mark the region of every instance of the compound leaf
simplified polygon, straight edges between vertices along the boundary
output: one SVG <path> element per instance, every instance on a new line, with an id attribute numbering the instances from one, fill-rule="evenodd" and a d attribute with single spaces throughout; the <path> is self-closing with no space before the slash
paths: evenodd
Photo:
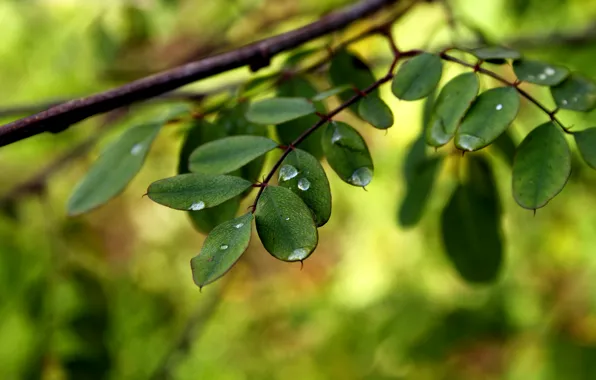
<path id="1" fill-rule="evenodd" d="M 309 153 L 299 149 L 295 149 L 285 158 L 279 172 L 279 186 L 287 188 L 292 191 L 302 199 L 312 212 L 315 223 L 317 227 L 323 226 L 329 219 L 331 214 L 331 194 L 328 180 L 323 168 L 317 159 Z"/>
<path id="2" fill-rule="evenodd" d="M 289 189 L 277 186 L 267 186 L 262 193 L 257 203 L 255 215 L 257 232 L 266 250 L 275 257 L 284 261 L 301 261 L 307 258 L 316 248 L 318 241 L 318 233 L 310 210 L 300 198 Z"/>
<path id="3" fill-rule="evenodd" d="M 248 247 L 251 235 L 251 225 L 253 218 L 252 212 L 225 222 L 214 228 L 207 237 L 199 254 L 191 259 L 191 267 L 194 281 L 197 286 L 202 287 L 213 282 L 227 273 L 238 260 Z"/>
<path id="4" fill-rule="evenodd" d="M 534 210 L 544 206 L 563 189 L 569 177 L 571 170 L 571 156 L 568 144 L 559 128 L 552 122 L 547 122 L 537 127 L 529 133 L 519 146 L 513 164 L 512 183 L 513 195 L 518 204 L 525 208 Z"/>
<path id="5" fill-rule="evenodd" d="M 326 128 L 322 140 L 322 145 L 329 164 L 342 180 L 352 185 L 363 187 L 368 185 L 372 180 L 374 168 L 372 160 L 367 146 L 363 138 L 355 129 L 343 122 L 332 122 Z"/>

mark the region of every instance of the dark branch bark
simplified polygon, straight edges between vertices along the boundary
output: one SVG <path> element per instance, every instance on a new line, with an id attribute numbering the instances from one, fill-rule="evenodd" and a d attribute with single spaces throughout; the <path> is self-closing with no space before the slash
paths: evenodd
<path id="1" fill-rule="evenodd" d="M 151 98 L 204 78 L 247 65 L 255 71 L 268 65 L 272 57 L 281 52 L 292 49 L 302 44 L 343 28 L 355 21 L 371 14 L 390 4 L 398 2 L 400 0 L 363 0 L 354 5 L 324 17 L 317 21 L 298 29 L 251 44 L 232 51 L 211 57 L 132 82 L 121 87 L 58 105 L 39 113 L 13 122 L 0 127 L 0 147 L 47 131 L 55 133 L 63 131 L 71 125 L 94 115 L 102 113 L 136 102 Z"/>

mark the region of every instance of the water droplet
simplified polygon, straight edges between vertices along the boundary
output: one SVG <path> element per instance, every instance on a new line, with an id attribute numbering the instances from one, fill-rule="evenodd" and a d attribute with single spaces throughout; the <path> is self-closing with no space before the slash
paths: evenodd
<path id="1" fill-rule="evenodd" d="M 291 165 L 283 165 L 280 170 L 279 173 L 279 179 L 282 181 L 287 181 L 297 176 L 298 174 L 298 170 L 294 167 Z"/>
<path id="2" fill-rule="evenodd" d="M 578 101 L 578 97 L 576 96 L 575 95 L 572 99 L 573 102 L 577 102 Z"/>
<path id="3" fill-rule="evenodd" d="M 130 152 L 131 154 L 136 156 L 137 155 L 143 150 L 143 145 L 139 143 L 137 144 L 136 144 L 132 147 Z"/>
<path id="4" fill-rule="evenodd" d="M 237 230 L 238 229 L 244 226 L 244 223 L 239 223 L 234 226 Z"/>
<path id="5" fill-rule="evenodd" d="M 568 103 L 569 102 L 565 99 L 563 99 L 562 102 L 563 105 L 567 105 Z"/>
<path id="6" fill-rule="evenodd" d="M 545 80 L 547 76 L 545 76 L 547 75 L 542 73 L 540 74 L 539 74 L 538 78 L 541 80 Z"/>
<path id="7" fill-rule="evenodd" d="M 546 69 L 545 67 L 544 73 L 549 76 L 551 76 L 555 74 L 556 72 L 553 68 L 549 67 L 547 67 Z"/>
<path id="8" fill-rule="evenodd" d="M 310 187 L 310 182 L 309 180 L 305 178 L 302 178 L 298 181 L 298 185 L 297 185 L 300 190 L 305 191 L 309 189 Z"/>
<path id="9" fill-rule="evenodd" d="M 349 182 L 354 185 L 363 187 L 368 185 L 371 181 L 373 175 L 372 170 L 367 167 L 361 167 L 353 172 L 352 176 L 350 177 Z"/>
<path id="10" fill-rule="evenodd" d="M 229 248 L 230 247 L 226 244 L 224 244 L 220 246 L 220 248 L 221 250 L 225 250 Z"/>
<path id="11" fill-rule="evenodd" d="M 302 260 L 306 258 L 309 252 L 309 250 L 305 248 L 297 248 L 299 249 L 295 249 L 288 257 L 288 261 L 297 261 Z"/>
<path id="12" fill-rule="evenodd" d="M 496 111 L 497 109 L 498 111 L 502 109 L 503 107 L 503 105 L 502 104 L 498 104 L 496 107 Z"/>
<path id="13" fill-rule="evenodd" d="M 199 201 L 199 202 L 194 203 L 190 206 L 188 210 L 195 211 L 201 210 L 205 208 L 205 204 L 203 201 Z"/>
<path id="14" fill-rule="evenodd" d="M 534 80 L 535 78 L 535 76 L 533 75 L 528 75 L 528 79 L 530 80 Z"/>
<path id="15" fill-rule="evenodd" d="M 290 220 L 290 217 L 286 217 L 285 220 L 288 221 Z"/>
<path id="16" fill-rule="evenodd" d="M 341 134 L 339 130 L 339 129 L 336 128 L 332 136 L 331 142 L 334 144 L 340 140 L 341 140 L 343 136 Z"/>

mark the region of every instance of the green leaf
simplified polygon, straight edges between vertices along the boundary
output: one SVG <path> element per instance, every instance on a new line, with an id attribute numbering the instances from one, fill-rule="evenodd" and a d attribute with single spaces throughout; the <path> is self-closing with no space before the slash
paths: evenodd
<path id="1" fill-rule="evenodd" d="M 486 162 L 478 157 L 469 157 L 470 161 L 469 178 L 467 182 L 458 186 L 455 190 L 441 215 L 441 230 L 443 242 L 448 257 L 462 278 L 471 283 L 489 283 L 496 279 L 501 268 L 503 257 L 500 229 L 500 207 L 493 176 L 489 166 Z"/>
<path id="2" fill-rule="evenodd" d="M 559 108 L 582 112 L 586 112 L 590 111 L 596 107 L 596 86 L 593 81 L 590 80 L 577 74 L 572 74 L 559 84 L 551 88 L 551 93 L 555 102 Z"/>
<path id="3" fill-rule="evenodd" d="M 331 213 L 331 194 L 328 180 L 323 168 L 319 162 L 315 157 L 308 153 L 299 149 L 295 149 L 285 158 L 279 172 L 279 186 L 287 188 L 292 191 L 302 199 L 312 212 L 316 226 L 321 227 L 329 220 Z"/>
<path id="4" fill-rule="evenodd" d="M 417 224 L 420 220 L 428 203 L 437 172 L 439 171 L 441 161 L 441 157 L 433 157 L 419 164 L 416 171 L 410 174 L 407 184 L 407 192 L 400 206 L 398 214 L 398 219 L 400 224 L 405 227 L 411 227 Z"/>
<path id="5" fill-rule="evenodd" d="M 498 64 L 502 64 L 506 63 L 508 59 L 515 60 L 521 58 L 521 54 L 519 52 L 512 49 L 500 46 L 486 46 L 470 50 L 470 53 L 480 59 L 490 63 Z"/>
<path id="6" fill-rule="evenodd" d="M 403 168 L 404 178 L 406 182 L 410 182 L 419 170 L 423 163 L 427 162 L 426 146 L 424 138 L 421 134 L 410 146 L 404 162 Z"/>
<path id="7" fill-rule="evenodd" d="M 246 114 L 246 118 L 251 122 L 262 124 L 278 124 L 292 120 L 307 115 L 317 112 L 314 106 L 307 98 L 291 97 L 278 97 L 265 99 L 251 104 Z"/>
<path id="8" fill-rule="evenodd" d="M 248 247 L 251 235 L 251 225 L 253 218 L 252 212 L 226 222 L 215 227 L 207 237 L 199 254 L 191 259 L 191 267 L 195 284 L 201 288 L 206 285 L 213 282 L 226 274 L 239 259 Z"/>
<path id="9" fill-rule="evenodd" d="M 363 120 L 369 123 L 374 127 L 380 129 L 387 129 L 394 125 L 394 119 L 392 111 L 386 103 L 382 99 L 375 95 L 368 95 L 360 100 L 359 104 L 358 113 Z"/>
<path id="10" fill-rule="evenodd" d="M 502 87 L 488 90 L 481 94 L 474 102 L 466 114 L 460 126 L 455 135 L 455 145 L 460 149 L 467 151 L 473 151 L 478 150 L 490 144 L 503 133 L 516 117 L 520 106 L 520 99 L 516 89 L 509 87 Z"/>
<path id="11" fill-rule="evenodd" d="M 591 168 L 596 169 L 596 128 L 593 127 L 582 131 L 572 133 L 575 140 L 578 148 L 582 157 L 585 161 Z"/>
<path id="12" fill-rule="evenodd" d="M 330 81 L 335 87 L 345 86 L 354 87 L 360 90 L 364 90 L 374 83 L 376 79 L 368 65 L 364 61 L 354 54 L 344 49 L 335 52 L 330 63 L 329 73 Z M 341 101 L 345 102 L 354 96 L 354 92 L 342 92 L 338 94 Z M 349 108 L 354 113 L 358 114 L 358 104 L 352 104 Z M 371 94 L 378 94 L 378 89 L 375 89 Z"/>
<path id="13" fill-rule="evenodd" d="M 442 73 L 442 60 L 436 55 L 428 53 L 423 53 L 409 60 L 402 65 L 394 77 L 392 84 L 392 90 L 395 96 L 400 99 L 409 101 L 421 99 L 429 95 L 439 83 Z"/>
<path id="14" fill-rule="evenodd" d="M 361 135 L 353 128 L 342 122 L 332 122 L 326 128 L 322 140 L 322 145 L 329 164 L 342 180 L 352 185 L 363 187 L 368 185 L 372 180 L 374 168 L 372 160 L 367 146 Z"/>
<path id="15" fill-rule="evenodd" d="M 570 75 L 569 70 L 564 67 L 550 64 L 538 61 L 521 59 L 513 61 L 513 68 L 515 73 L 519 80 L 539 85 L 550 86 L 554 86 L 560 83 Z"/>
<path id="16" fill-rule="evenodd" d="M 458 76 L 449 81 L 442 89 L 436 101 L 434 109 L 432 113 L 431 122 L 426 134 L 426 140 L 429 145 L 437 147 L 444 145 L 452 139 L 455 132 L 465 114 L 472 104 L 478 93 L 479 87 L 478 76 L 474 73 L 466 73 Z"/>
<path id="17" fill-rule="evenodd" d="M 276 125 L 276 129 L 280 142 L 284 145 L 290 145 L 304 132 L 319 121 L 320 119 L 317 115 L 311 114 L 283 123 Z M 293 97 L 298 96 L 310 98 L 317 94 L 317 90 L 306 78 L 299 76 L 295 76 L 280 83 L 277 90 L 278 96 L 285 97 Z M 312 154 L 319 159 L 323 157 L 323 153 L 320 141 L 323 132 L 321 127 L 307 139 L 300 143 L 300 148 Z M 318 102 L 315 106 L 317 111 L 321 113 L 325 113 L 327 108 L 322 104 Z"/>
<path id="18" fill-rule="evenodd" d="M 347 85 L 341 85 L 343 86 L 334 87 L 324 91 L 317 94 L 310 99 L 313 101 L 321 101 L 333 96 L 334 96 L 351 89 L 351 87 Z"/>
<path id="19" fill-rule="evenodd" d="M 191 171 L 207 174 L 221 174 L 230 172 L 239 168 L 270 151 L 277 147 L 277 143 L 269 138 L 258 136 L 231 136 L 207 143 L 194 150 L 189 159 L 189 166 Z"/>
<path id="20" fill-rule="evenodd" d="M 314 250 L 318 242 L 318 233 L 311 212 L 302 200 L 290 190 L 279 186 L 267 186 L 258 201 L 255 215 L 257 232 L 266 250 L 278 259 L 285 261 L 301 261 L 307 258 Z"/>
<path id="21" fill-rule="evenodd" d="M 252 186 L 251 182 L 239 177 L 224 175 L 209 175 L 197 173 L 183 174 L 176 176 L 159 180 L 151 184 L 147 191 L 148 197 L 155 202 L 168 207 L 180 210 L 189 210 L 196 211 L 215 206 L 233 198 Z"/>
<path id="22" fill-rule="evenodd" d="M 128 184 L 141 168 L 151 145 L 161 128 L 161 124 L 156 123 L 133 127 L 125 131 L 118 140 L 113 143 L 103 152 L 84 178 L 76 187 L 68 203 L 68 211 L 70 215 L 78 215 L 102 205 L 123 191 Z"/>
<path id="23" fill-rule="evenodd" d="M 568 144 L 559 128 L 552 122 L 548 122 L 541 125 L 530 132 L 518 147 L 513 166 L 512 181 L 513 196 L 519 205 L 525 208 L 534 210 L 544 206 L 563 189 L 569 177 L 571 170 L 571 156 Z"/>
<path id="24" fill-rule="evenodd" d="M 434 88 L 430 95 L 425 98 L 422 111 L 422 122 L 423 132 L 429 128 L 429 124 L 431 120 L 437 98 L 436 94 L 437 90 L 437 87 Z"/>

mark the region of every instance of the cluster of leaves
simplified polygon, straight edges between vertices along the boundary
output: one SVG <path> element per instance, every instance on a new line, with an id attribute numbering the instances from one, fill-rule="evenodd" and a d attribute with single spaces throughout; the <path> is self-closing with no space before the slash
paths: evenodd
<path id="1" fill-rule="evenodd" d="M 372 181 L 374 170 L 373 160 L 365 141 L 356 129 L 344 122 L 331 120 L 338 112 L 347 109 L 375 128 L 383 130 L 394 125 L 394 115 L 377 90 L 389 77 L 376 79 L 368 65 L 348 50 L 343 49 L 333 54 L 328 71 L 329 90 L 321 92 L 303 75 L 288 76 L 277 82 L 277 96 L 256 101 L 228 103 L 211 123 L 203 118 L 193 119 L 180 152 L 178 175 L 153 182 L 146 193 L 151 200 L 168 207 L 188 212 L 196 229 L 209 234 L 200 253 L 191 262 L 194 282 L 201 287 L 221 277 L 237 262 L 249 244 L 254 220 L 259 238 L 268 252 L 278 259 L 291 262 L 307 259 L 318 245 L 318 231 L 331 217 L 331 194 L 328 179 L 320 160 L 324 158 L 341 180 L 356 187 L 365 187 Z M 561 67 L 523 59 L 517 51 L 499 47 L 484 47 L 469 51 L 478 61 L 471 72 L 460 74 L 446 83 L 435 97 L 442 76 L 444 60 L 456 62 L 445 53 L 435 54 L 416 51 L 409 54 L 396 53 L 395 60 L 410 56 L 393 77 L 391 88 L 398 100 L 413 101 L 427 98 L 425 128 L 408 153 L 404 170 L 407 191 L 399 211 L 399 222 L 405 226 L 413 226 L 420 220 L 443 160 L 448 156 L 442 150 L 432 155 L 427 154 L 426 145 L 438 148 L 451 141 L 460 152 L 478 151 L 507 136 L 504 132 L 517 116 L 521 104 L 518 85 L 521 81 L 549 87 L 558 108 L 589 112 L 596 104 L 596 84 Z M 490 164 L 483 155 L 472 155 L 467 161 L 467 174 L 454 191 L 442 214 L 442 237 L 449 257 L 462 277 L 471 282 L 487 282 L 496 279 L 502 260 L 500 224 L 501 208 Z M 513 162 L 513 196 L 522 207 L 534 210 L 543 206 L 562 190 L 570 174 L 570 150 L 562 131 L 571 133 L 558 122 L 553 112 L 547 112 L 550 121 L 534 129 L 517 148 Z M 150 146 L 160 128 L 172 115 L 162 120 L 130 129 L 104 152 L 72 196 L 69 206 L 70 214 L 79 214 L 102 204 L 120 192 L 140 168 Z M 511 61 L 519 81 L 480 92 L 479 74 L 490 72 L 481 68 L 481 63 L 506 64 Z M 590 166 L 596 167 L 596 127 L 573 134 L 581 153 Z M 261 182 L 257 182 L 265 164 L 265 155 L 277 148 L 284 151 Z M 237 217 L 241 201 L 254 188 L 259 188 L 251 210 Z M 326 99 L 336 96 L 343 104 L 328 113 Z M 278 142 L 269 137 L 267 125 L 274 125 Z M 270 182 L 278 174 L 277 186 Z"/>

